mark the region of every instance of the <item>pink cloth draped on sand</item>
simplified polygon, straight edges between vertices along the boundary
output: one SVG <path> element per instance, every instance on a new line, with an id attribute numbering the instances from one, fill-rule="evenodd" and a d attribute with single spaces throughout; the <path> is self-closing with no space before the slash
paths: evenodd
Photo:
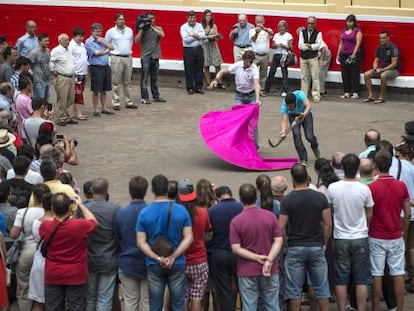
<path id="1" fill-rule="evenodd" d="M 256 149 L 254 141 L 254 130 L 257 126 L 259 113 L 259 106 L 254 104 L 246 105 L 238 104 L 233 106 L 231 110 L 225 111 L 212 111 L 202 116 L 199 121 L 200 132 L 206 144 L 210 150 L 224 160 L 230 163 L 243 168 L 251 170 L 273 170 L 290 169 L 294 164 L 298 162 L 298 158 L 261 158 Z"/>

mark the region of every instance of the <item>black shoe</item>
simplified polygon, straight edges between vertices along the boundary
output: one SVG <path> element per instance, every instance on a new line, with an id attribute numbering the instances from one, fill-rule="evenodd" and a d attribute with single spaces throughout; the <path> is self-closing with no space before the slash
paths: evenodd
<path id="1" fill-rule="evenodd" d="M 196 90 L 195 93 L 200 94 L 205 94 L 205 92 L 204 91 L 200 89 L 201 90 Z"/>
<path id="2" fill-rule="evenodd" d="M 115 113 L 107 109 L 105 109 L 100 112 L 103 114 L 110 115 L 114 115 Z M 114 108 L 115 110 L 116 105 Z M 118 109 L 119 111 L 119 106 Z"/>
<path id="3" fill-rule="evenodd" d="M 113 109 L 119 111 L 120 110 L 120 106 L 114 106 Z M 103 113 L 103 112 L 102 111 L 102 113 Z"/>
<path id="4" fill-rule="evenodd" d="M 141 104 L 145 104 L 148 105 L 152 103 L 148 100 L 150 99 L 141 99 L 140 102 Z"/>
<path id="5" fill-rule="evenodd" d="M 66 121 L 65 120 L 66 124 L 78 124 L 78 121 L 75 120 L 71 118 L 69 119 Z"/>
<path id="6" fill-rule="evenodd" d="M 189 95 L 193 95 L 194 93 L 195 92 L 191 89 L 187 90 L 187 92 Z"/>
<path id="7" fill-rule="evenodd" d="M 167 100 L 161 97 L 156 97 L 158 98 L 154 98 L 154 102 L 161 102 L 159 103 L 163 102 L 167 102 L 165 101 Z"/>
<path id="8" fill-rule="evenodd" d="M 56 124 L 59 126 L 66 126 L 66 122 L 63 120 L 58 120 Z"/>
<path id="9" fill-rule="evenodd" d="M 129 105 L 127 105 L 126 108 L 129 109 L 138 109 L 137 105 L 133 104 Z"/>

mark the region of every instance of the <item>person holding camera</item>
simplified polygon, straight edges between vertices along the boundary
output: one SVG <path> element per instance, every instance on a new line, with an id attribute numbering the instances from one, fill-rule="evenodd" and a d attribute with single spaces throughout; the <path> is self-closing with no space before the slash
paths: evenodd
<path id="1" fill-rule="evenodd" d="M 155 15 L 152 11 L 145 14 L 138 17 L 136 28 L 137 34 L 135 37 L 135 43 L 141 43 L 141 80 L 140 84 L 141 92 L 141 98 L 140 102 L 143 104 L 150 104 L 147 86 L 148 77 L 150 76 L 151 90 L 154 102 L 166 102 L 166 100 L 160 96 L 158 88 L 159 60 L 161 56 L 160 39 L 166 36 L 161 26 L 155 25 Z"/>

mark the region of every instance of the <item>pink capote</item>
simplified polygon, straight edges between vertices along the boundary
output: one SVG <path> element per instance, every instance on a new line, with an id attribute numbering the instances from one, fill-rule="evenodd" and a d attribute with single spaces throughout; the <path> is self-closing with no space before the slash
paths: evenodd
<path id="1" fill-rule="evenodd" d="M 289 169 L 298 162 L 298 158 L 269 158 L 265 159 L 261 158 L 256 149 L 254 141 L 254 130 L 257 126 L 259 113 L 259 106 L 255 104 L 237 104 L 227 111 L 212 111 L 202 116 L 199 121 L 200 132 L 206 144 L 211 151 L 227 162 L 246 169 L 263 171 L 270 170 L 274 170 Z"/>

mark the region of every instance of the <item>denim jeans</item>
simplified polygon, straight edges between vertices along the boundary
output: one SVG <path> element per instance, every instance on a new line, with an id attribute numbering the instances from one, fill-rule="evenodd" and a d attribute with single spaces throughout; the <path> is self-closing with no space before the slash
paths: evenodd
<path id="1" fill-rule="evenodd" d="M 286 284 L 286 292 L 285 299 L 289 300 L 292 299 L 300 299 L 303 285 L 304 284 L 306 275 L 308 275 L 317 299 L 325 299 L 330 297 L 328 277 L 328 270 L 325 255 L 322 247 L 304 247 L 299 246 L 295 247 L 288 247 L 287 254 L 285 260 Z"/>
<path id="2" fill-rule="evenodd" d="M 33 85 L 33 97 L 45 99 L 44 100 L 47 102 L 49 101 L 50 89 L 50 82 L 48 81 L 35 81 Z"/>
<path id="3" fill-rule="evenodd" d="M 141 80 L 140 84 L 141 92 L 141 99 L 149 99 L 149 95 L 148 93 L 147 86 L 148 76 L 150 76 L 151 93 L 154 99 L 159 98 L 159 92 L 157 82 L 158 84 L 159 66 L 159 59 L 154 59 L 150 57 L 145 58 L 141 58 Z"/>
<path id="4" fill-rule="evenodd" d="M 312 150 L 318 149 L 318 144 L 317 139 L 313 131 L 313 118 L 312 113 L 309 113 L 303 121 L 303 123 L 292 128 L 292 132 L 294 140 L 295 147 L 298 153 L 300 161 L 306 161 L 308 160 L 306 148 L 303 144 L 301 136 L 301 127 L 303 127 L 305 136 L 308 141 L 311 145 Z M 289 114 L 289 123 L 292 124 L 296 116 Z"/>
<path id="5" fill-rule="evenodd" d="M 283 94 L 283 92 L 287 93 L 288 91 L 288 70 L 287 65 L 283 66 L 280 63 L 281 57 L 282 59 L 283 54 L 274 54 L 268 76 L 265 82 L 265 86 L 264 88 L 265 92 L 270 92 L 270 89 L 273 84 L 275 77 L 276 72 L 278 67 L 280 66 L 281 67 L 282 77 L 282 87 L 281 91 Z"/>
<path id="6" fill-rule="evenodd" d="M 275 274 L 269 277 L 261 276 L 239 276 L 238 279 L 240 294 L 242 302 L 242 307 L 243 311 L 256 311 L 258 307 L 259 296 L 263 305 L 263 310 L 268 311 L 279 311 L 279 274 Z"/>
<path id="7" fill-rule="evenodd" d="M 88 279 L 87 310 L 88 311 L 94 311 L 98 310 L 103 311 L 112 311 L 112 302 L 114 291 L 117 274 L 117 272 L 105 273 L 107 274 L 89 272 Z"/>
<path id="8" fill-rule="evenodd" d="M 164 299 L 165 286 L 168 286 L 170 294 L 170 311 L 180 311 L 184 310 L 185 296 L 185 286 L 186 282 L 185 277 L 185 265 L 174 265 L 169 269 L 163 269 L 159 264 L 148 266 L 148 270 L 147 275 L 148 281 L 149 297 L 150 311 L 162 311 Z"/>

